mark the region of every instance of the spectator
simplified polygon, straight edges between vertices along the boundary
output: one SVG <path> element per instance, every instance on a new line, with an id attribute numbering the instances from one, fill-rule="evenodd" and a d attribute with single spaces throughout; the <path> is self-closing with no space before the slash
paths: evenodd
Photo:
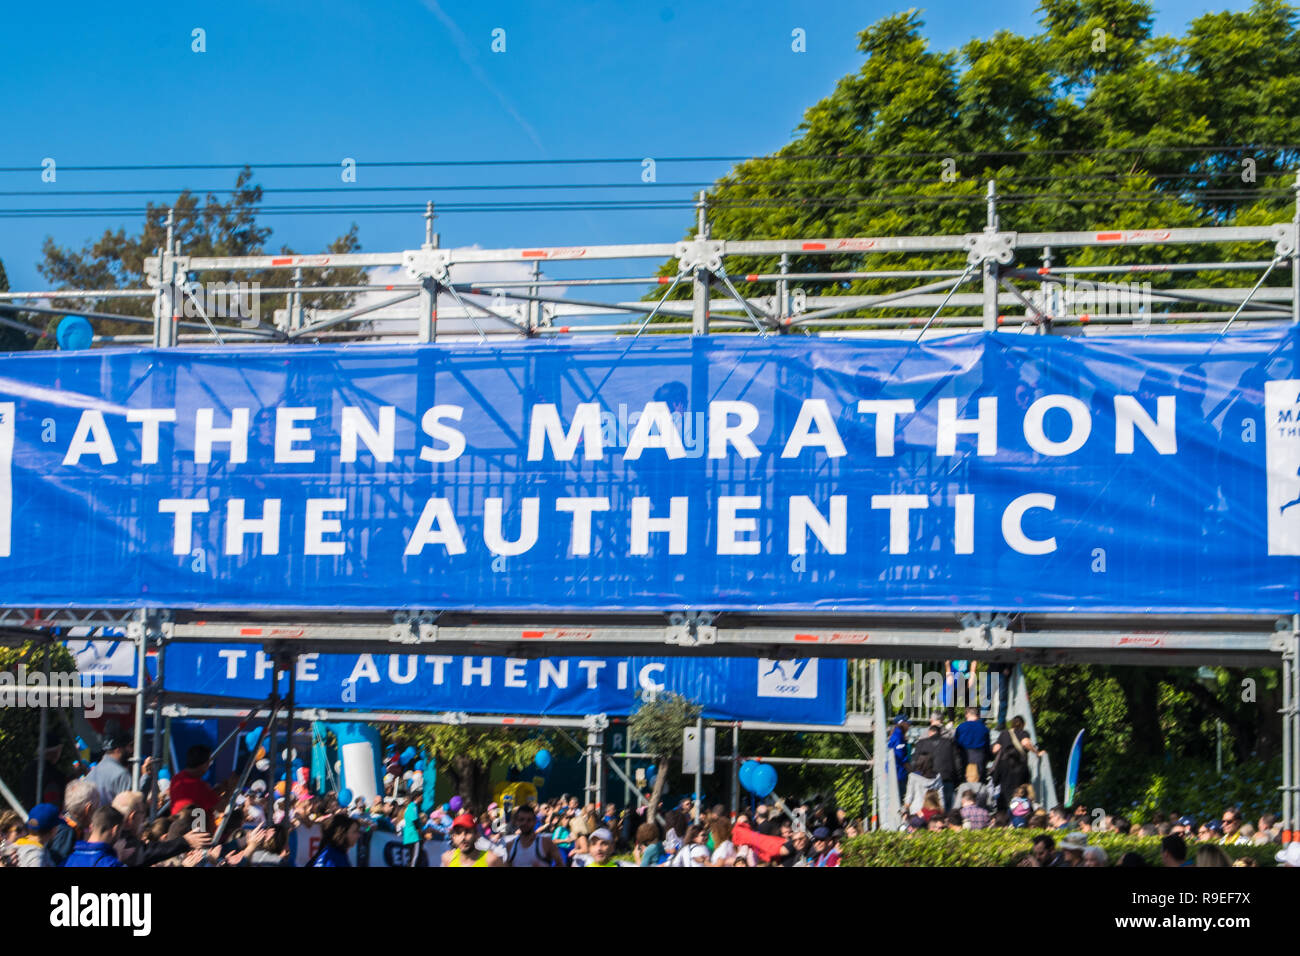
<path id="1" fill-rule="evenodd" d="M 1061 860 L 1056 865 L 1070 867 L 1080 867 L 1083 863 L 1084 852 L 1088 847 L 1088 836 L 1080 832 L 1072 832 L 1067 834 L 1060 840 Z"/>
<path id="2" fill-rule="evenodd" d="M 840 862 L 840 852 L 832 837 L 832 832 L 823 826 L 813 831 L 813 848 L 814 852 L 812 865 L 818 867 L 838 867 Z"/>
<path id="3" fill-rule="evenodd" d="M 1018 786 L 1015 791 L 1013 796 L 1008 805 L 1011 826 L 1015 828 L 1024 828 L 1029 824 L 1034 808 L 1030 797 L 1031 787 L 1026 783 Z"/>
<path id="4" fill-rule="evenodd" d="M 1130 835 L 1132 828 L 1132 823 L 1126 818 L 1122 816 L 1114 816 L 1110 818 L 1110 828 L 1122 835 Z"/>
<path id="5" fill-rule="evenodd" d="M 1083 867 L 1109 867 L 1109 859 L 1104 849 L 1098 846 L 1087 846 L 1083 853 Z"/>
<path id="6" fill-rule="evenodd" d="M 902 802 L 902 810 L 905 816 L 914 813 L 922 803 L 927 793 L 937 789 L 941 786 L 941 779 L 938 775 L 933 756 L 935 742 L 941 729 L 932 724 L 928 729 L 927 735 L 917 743 L 910 758 L 905 795 Z"/>
<path id="7" fill-rule="evenodd" d="M 900 800 L 904 799 L 908 774 L 908 747 L 907 734 L 910 728 L 910 722 L 906 715 L 900 714 L 894 718 L 894 726 L 887 743 L 888 748 L 893 752 Z"/>
<path id="8" fill-rule="evenodd" d="M 707 831 L 699 825 L 692 824 L 687 826 L 681 847 L 671 860 L 668 866 L 677 867 L 697 867 L 708 866 L 711 860 L 711 856 L 706 845 Z"/>
<path id="9" fill-rule="evenodd" d="M 1010 827 L 1010 814 L 1004 810 L 998 810 L 993 813 L 991 827 L 1001 829 Z"/>
<path id="10" fill-rule="evenodd" d="M 51 839 L 59 822 L 59 813 L 57 805 L 46 803 L 33 807 L 26 822 L 25 834 L 16 840 L 16 866 L 21 867 L 45 867 L 54 866 L 47 851 L 47 845 Z"/>
<path id="11" fill-rule="evenodd" d="M 975 768 L 977 782 L 983 783 L 985 779 L 985 766 L 989 756 L 990 738 L 988 728 L 979 718 L 979 711 L 972 707 L 965 710 L 966 720 L 957 727 L 954 736 L 962 761 L 966 766 L 966 779 L 971 780 L 971 766 Z"/>
<path id="12" fill-rule="evenodd" d="M 659 826 L 653 822 L 647 822 L 639 825 L 635 833 L 634 859 L 639 866 L 646 867 L 660 865 L 664 860 L 664 856 Z"/>
<path id="13" fill-rule="evenodd" d="M 122 815 L 110 806 L 98 808 L 93 814 L 89 828 L 89 839 L 78 843 L 63 865 L 67 867 L 121 867 L 125 865 L 116 857 L 113 846 L 117 839 L 123 822 Z"/>
<path id="14" fill-rule="evenodd" d="M 978 830 L 988 828 L 991 821 L 991 815 L 988 810 L 978 805 L 974 793 L 967 791 L 962 796 L 962 806 L 959 812 L 964 829 Z"/>
<path id="15" fill-rule="evenodd" d="M 965 764 L 966 782 L 957 787 L 955 797 L 960 807 L 964 794 L 970 793 L 974 795 L 976 804 L 986 809 L 990 809 L 991 803 L 990 788 L 979 780 L 977 770 L 973 764 Z"/>
<path id="16" fill-rule="evenodd" d="M 133 867 L 148 866 L 196 849 L 205 849 L 211 845 L 211 836 L 204 830 L 187 830 L 183 835 L 171 840 L 159 841 L 146 844 L 143 839 L 143 829 L 147 816 L 145 795 L 141 792 L 127 790 L 117 795 L 112 804 L 113 808 L 121 814 L 123 819 L 119 842 L 115 848 L 117 856 L 125 866 Z"/>
<path id="17" fill-rule="evenodd" d="M 175 815 L 193 806 L 203 811 L 205 828 L 210 830 L 218 799 L 215 791 L 202 779 L 211 766 L 211 748 L 203 745 L 193 745 L 187 752 L 185 768 L 175 775 L 170 785 L 171 814 Z"/>
<path id="18" fill-rule="evenodd" d="M 1156 825 L 1152 823 L 1148 823 L 1142 825 L 1139 829 L 1139 835 L 1142 837 L 1152 837 L 1161 835 Z"/>
<path id="19" fill-rule="evenodd" d="M 67 777 L 59 767 L 63 746 L 60 742 L 47 747 L 44 752 L 44 765 L 41 786 L 42 794 L 36 794 L 39 758 L 34 758 L 24 771 L 20 784 L 23 802 L 29 806 L 42 803 L 49 803 L 58 806 L 62 799 L 68 781 Z"/>
<path id="20" fill-rule="evenodd" d="M 993 747 L 995 759 L 992 780 L 999 787 L 998 808 L 1009 809 L 1010 796 L 1015 793 L 1021 785 L 1028 784 L 1030 779 L 1028 760 L 1029 753 L 1040 753 L 1026 730 L 1024 718 L 1018 715 L 1012 718 L 1010 727 L 1002 731 Z"/>
<path id="21" fill-rule="evenodd" d="M 1277 821 L 1277 815 L 1273 813 L 1264 813 L 1259 818 L 1254 842 L 1261 845 L 1269 843 L 1278 842 L 1280 838 L 1274 828 Z"/>
<path id="22" fill-rule="evenodd" d="M 1119 862 L 1118 866 L 1126 868 L 1138 868 L 1147 866 L 1145 859 L 1139 854 L 1133 851 L 1129 851 L 1124 853 Z"/>
<path id="23" fill-rule="evenodd" d="M 98 791 L 94 784 L 82 777 L 67 784 L 64 797 L 64 815 L 56 825 L 53 833 L 46 844 L 51 866 L 63 866 L 84 834 L 88 834 L 92 816 L 100 807 Z"/>
<path id="24" fill-rule="evenodd" d="M 925 793 L 925 798 L 919 813 L 923 820 L 928 821 L 933 817 L 945 813 L 939 790 L 930 790 Z"/>
<path id="25" fill-rule="evenodd" d="M 1181 867 L 1189 865 L 1186 859 L 1186 844 L 1181 836 L 1172 834 L 1163 838 L 1161 842 L 1162 864 L 1166 867 Z"/>
<path id="26" fill-rule="evenodd" d="M 954 809 L 948 813 L 945 819 L 948 830 L 960 830 L 964 829 L 964 820 L 960 809 Z"/>
<path id="27" fill-rule="evenodd" d="M 1034 861 L 1031 865 L 1042 867 L 1048 867 L 1054 865 L 1060 856 L 1055 852 L 1055 842 L 1051 836 L 1045 834 L 1041 834 L 1033 840 L 1032 845 L 1031 859 Z"/>
<path id="28" fill-rule="evenodd" d="M 344 812 L 337 812 L 327 820 L 322 829 L 322 847 L 308 863 L 307 867 L 351 867 L 351 862 L 347 853 L 357 844 L 360 834 L 360 824 Z M 487 854 L 494 858 L 496 854 Z"/>
<path id="29" fill-rule="evenodd" d="M 1036 830 L 1048 829 L 1048 815 L 1044 809 L 1040 808 L 1032 813 L 1029 821 L 1028 828 Z"/>
<path id="30" fill-rule="evenodd" d="M 19 814 L 11 810 L 0 811 L 0 866 L 12 866 L 16 864 L 16 847 L 18 842 L 25 834 L 25 824 Z"/>
<path id="31" fill-rule="evenodd" d="M 1198 848 L 1195 860 L 1195 867 L 1232 867 L 1232 861 L 1219 846 L 1208 844 Z"/>
<path id="32" fill-rule="evenodd" d="M 99 792 L 99 801 L 102 806 L 110 805 L 118 794 L 131 789 L 131 771 L 124 765 L 131 755 L 131 743 L 114 721 L 106 725 L 102 740 L 103 753 L 100 760 L 90 771 L 85 778 L 95 785 Z"/>
<path id="33" fill-rule="evenodd" d="M 714 813 L 714 818 L 709 828 L 710 835 L 713 848 L 711 860 L 711 866 L 727 866 L 736 853 L 736 844 L 731 840 L 732 826 L 726 819 L 725 812 L 720 816 Z"/>
<path id="34" fill-rule="evenodd" d="M 1062 806 L 1058 805 L 1048 811 L 1048 824 L 1051 829 L 1058 830 L 1067 830 L 1071 829 L 1071 824 L 1065 810 Z"/>
<path id="35" fill-rule="evenodd" d="M 1240 812 L 1234 808 L 1227 808 L 1222 815 L 1222 823 L 1223 837 L 1221 842 L 1226 845 L 1249 842 L 1242 835 L 1242 821 Z"/>

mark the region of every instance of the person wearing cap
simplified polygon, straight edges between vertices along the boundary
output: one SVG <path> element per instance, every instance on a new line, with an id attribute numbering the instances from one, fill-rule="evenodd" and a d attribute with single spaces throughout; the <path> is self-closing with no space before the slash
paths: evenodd
<path id="1" fill-rule="evenodd" d="M 907 734 L 910 727 L 909 718 L 904 714 L 898 714 L 893 721 L 893 730 L 886 744 L 894 753 L 897 780 L 900 800 L 904 799 L 908 774 L 908 747 Z"/>
<path id="2" fill-rule="evenodd" d="M 131 789 L 131 772 L 125 765 L 131 754 L 131 744 L 116 724 L 111 723 L 106 726 L 102 739 L 103 754 L 100 760 L 85 777 L 98 789 L 101 806 L 110 805 L 118 794 Z"/>
<path id="3" fill-rule="evenodd" d="M 1081 832 L 1071 832 L 1063 836 L 1059 845 L 1062 855 L 1061 866 L 1076 867 L 1083 865 L 1084 852 L 1088 847 L 1088 836 Z"/>
<path id="4" fill-rule="evenodd" d="M 50 803 L 44 803 L 33 807 L 26 822 L 26 834 L 16 841 L 17 867 L 47 867 L 53 865 L 46 850 L 46 845 L 52 836 L 60 818 L 58 806 Z"/>
<path id="5" fill-rule="evenodd" d="M 613 833 L 607 827 L 599 827 L 589 834 L 587 840 L 588 849 L 586 853 L 575 856 L 571 866 L 577 867 L 614 867 L 618 865 L 610 860 L 614 843 Z"/>
<path id="6" fill-rule="evenodd" d="M 814 857 L 812 865 L 816 867 L 838 867 L 840 862 L 840 853 L 832 840 L 831 831 L 825 827 L 818 827 L 813 832 Z"/>
<path id="7" fill-rule="evenodd" d="M 216 792 L 202 779 L 210 767 L 212 760 L 212 749 L 204 745 L 193 745 L 187 751 L 185 769 L 177 773 L 173 779 L 170 789 L 171 805 L 171 814 L 175 815 L 193 806 L 202 810 L 210 825 L 213 821 L 213 812 L 218 800 Z"/>
<path id="8" fill-rule="evenodd" d="M 441 858 L 441 866 L 446 867 L 490 867 L 505 866 L 504 862 L 498 854 L 490 850 L 485 851 L 478 848 L 478 826 L 473 814 L 462 812 L 452 821 L 451 838 L 454 849 L 444 852 Z"/>

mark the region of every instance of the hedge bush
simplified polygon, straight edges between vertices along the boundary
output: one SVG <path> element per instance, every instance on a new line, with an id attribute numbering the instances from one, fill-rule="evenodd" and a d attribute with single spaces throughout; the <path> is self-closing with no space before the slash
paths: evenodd
<path id="1" fill-rule="evenodd" d="M 846 841 L 842 849 L 842 866 L 1004 867 L 1017 865 L 1031 849 L 1034 836 L 1047 832 L 1059 843 L 1063 833 L 1025 829 L 990 829 L 975 831 L 922 831 L 912 834 L 879 830 Z M 1104 848 L 1113 866 L 1125 852 L 1135 851 L 1151 866 L 1161 866 L 1160 837 L 1139 837 L 1096 832 L 1088 834 L 1089 844 Z M 1278 845 L 1222 845 L 1229 858 L 1252 857 L 1261 866 L 1274 866 Z M 1193 860 L 1198 844 L 1188 843 L 1188 857 Z"/>

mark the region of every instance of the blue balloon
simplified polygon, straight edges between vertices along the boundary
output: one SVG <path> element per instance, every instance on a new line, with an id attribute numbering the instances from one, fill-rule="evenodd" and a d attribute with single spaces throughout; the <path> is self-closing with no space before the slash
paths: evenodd
<path id="1" fill-rule="evenodd" d="M 426 763 L 424 759 L 418 759 L 415 763 L 414 770 L 421 772 L 425 771 Z"/>
<path id="2" fill-rule="evenodd" d="M 657 776 L 657 765 L 653 764 L 646 769 L 646 778 L 649 783 L 653 784 Z"/>
<path id="3" fill-rule="evenodd" d="M 264 728 L 258 727 L 246 733 L 244 738 L 247 748 L 251 751 L 256 749 L 263 733 Z"/>
<path id="4" fill-rule="evenodd" d="M 753 773 L 752 779 L 753 785 L 750 791 L 756 796 L 762 798 L 770 794 L 775 788 L 777 781 L 777 772 L 771 764 L 759 763 Z"/>
<path id="5" fill-rule="evenodd" d="M 551 753 L 544 749 L 540 749 L 535 756 L 534 762 L 538 768 L 545 770 L 549 767 L 552 761 Z"/>
<path id="6" fill-rule="evenodd" d="M 340 806 L 345 807 L 349 806 L 353 800 L 353 795 L 351 791 L 345 788 L 340 790 L 338 793 L 338 798 Z"/>
<path id="7" fill-rule="evenodd" d="M 401 753 L 401 762 L 404 764 L 412 762 L 417 758 L 418 754 L 414 747 L 409 746 Z"/>
<path id="8" fill-rule="evenodd" d="M 88 320 L 81 316 L 68 315 L 61 319 L 56 330 L 56 341 L 61 350 L 81 350 L 88 349 L 91 345 L 94 333 L 93 328 Z"/>
<path id="9" fill-rule="evenodd" d="M 755 769 L 758 765 L 756 761 L 748 760 L 742 763 L 738 773 L 738 778 L 742 786 L 748 791 L 753 792 L 753 774 Z"/>
<path id="10" fill-rule="evenodd" d="M 168 768 L 162 767 L 158 772 L 157 776 L 159 780 L 163 780 L 170 779 L 171 774 Z"/>

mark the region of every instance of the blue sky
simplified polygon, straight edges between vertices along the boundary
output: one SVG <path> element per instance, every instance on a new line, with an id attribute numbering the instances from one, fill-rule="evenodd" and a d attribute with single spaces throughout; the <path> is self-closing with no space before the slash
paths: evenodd
<path id="1" fill-rule="evenodd" d="M 335 165 L 348 156 L 358 161 L 715 156 L 760 155 L 787 143 L 803 112 L 861 64 L 855 34 L 902 4 L 835 2 L 671 2 L 464 3 L 453 0 L 324 0 L 264 3 L 228 0 L 216 4 L 9 4 L 0 36 L 1 167 L 36 167 L 48 156 L 62 167 L 88 164 L 323 162 L 331 169 L 261 170 L 256 180 L 266 187 L 346 187 Z M 446 214 L 438 222 L 444 245 L 502 246 L 675 240 L 692 218 L 682 211 Z M 539 168 L 359 170 L 356 186 L 407 185 L 432 187 L 403 194 L 371 194 L 358 201 L 378 203 L 517 199 L 519 194 L 448 192 L 431 188 L 471 184 L 641 182 L 639 164 Z M 0 198 L 0 207 L 51 206 L 48 196 L 77 189 L 158 189 L 157 202 L 187 186 L 198 191 L 231 187 L 234 171 L 60 172 L 54 184 L 42 184 L 38 171 L 0 173 L 0 191 L 39 190 L 38 196 Z M 412 248 L 424 238 L 419 214 L 267 216 L 275 250 L 284 242 L 301 252 L 316 251 L 356 219 L 366 251 Z M 36 268 L 45 235 L 77 248 L 107 228 L 137 229 L 140 215 L 114 218 L 0 219 L 0 253 L 14 289 L 46 288 Z M 922 9 L 932 47 L 947 49 L 999 29 L 1035 30 L 1035 3 L 1024 0 L 987 4 L 941 0 Z M 1246 8 L 1242 0 L 1160 3 L 1156 30 L 1174 34 L 1206 10 Z M 660 164 L 659 182 L 711 182 L 729 163 Z M 64 198 L 67 206 L 143 206 L 149 196 Z M 634 190 L 554 195 L 547 198 L 632 198 Z M 332 195 L 267 196 L 267 202 L 332 202 Z M 807 53 L 791 52 L 791 30 L 806 30 Z M 191 52 L 193 29 L 206 31 L 206 53 Z M 506 52 L 491 52 L 492 30 L 504 29 Z M 656 197 L 687 195 L 685 189 L 657 188 Z"/>

